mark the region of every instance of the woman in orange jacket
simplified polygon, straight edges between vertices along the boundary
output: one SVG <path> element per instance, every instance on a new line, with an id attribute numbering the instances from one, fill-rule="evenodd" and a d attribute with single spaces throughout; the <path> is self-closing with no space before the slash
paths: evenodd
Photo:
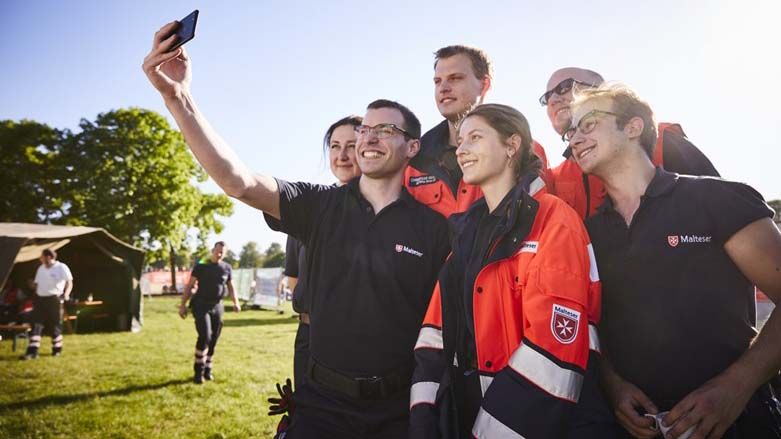
<path id="1" fill-rule="evenodd" d="M 608 412 L 600 433 L 572 434 L 573 425 L 598 424 L 598 417 L 587 419 L 603 405 L 592 403 L 584 415 L 575 408 L 581 396 L 596 397 L 595 384 L 584 380 L 591 351 L 598 351 L 595 325 L 599 320 L 600 286 L 590 241 L 579 216 L 562 200 L 542 192 L 529 196 L 529 186 L 538 176 L 539 162 L 532 152 L 532 139 L 527 121 L 521 113 L 506 105 L 489 104 L 478 106 L 467 115 L 460 126 L 457 158 L 466 183 L 479 186 L 485 196 L 467 211 L 450 217 L 453 230 L 452 253 L 440 275 L 415 348 L 416 365 L 411 393 L 410 437 L 545 438 L 610 437 L 613 425 Z"/>

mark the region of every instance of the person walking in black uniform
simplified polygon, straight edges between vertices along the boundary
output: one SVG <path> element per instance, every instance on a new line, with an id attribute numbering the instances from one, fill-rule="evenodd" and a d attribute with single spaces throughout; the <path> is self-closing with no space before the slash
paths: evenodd
<path id="1" fill-rule="evenodd" d="M 239 312 L 241 308 L 232 284 L 232 271 L 230 265 L 222 261 L 226 247 L 224 242 L 218 241 L 212 249 L 209 262 L 196 264 L 183 294 L 179 312 L 182 318 L 186 318 L 187 308 L 187 301 L 192 297 L 190 304 L 198 336 L 195 349 L 194 372 L 194 382 L 199 385 L 205 380 L 213 381 L 212 361 L 223 324 L 222 320 L 224 311 L 222 300 L 225 296 L 227 290 L 230 294 L 235 312 Z M 197 281 L 198 285 L 197 292 L 192 295 L 192 289 Z"/>
<path id="2" fill-rule="evenodd" d="M 53 249 L 44 249 L 40 258 L 41 264 L 38 268 L 32 285 L 36 292 L 32 318 L 33 326 L 28 347 L 23 359 L 28 360 L 37 358 L 43 332 L 50 331 L 52 338 L 52 355 L 56 357 L 61 354 L 63 345 L 62 324 L 62 307 L 63 301 L 68 301 L 73 287 L 73 277 L 67 265 L 56 260 L 57 254 Z"/>

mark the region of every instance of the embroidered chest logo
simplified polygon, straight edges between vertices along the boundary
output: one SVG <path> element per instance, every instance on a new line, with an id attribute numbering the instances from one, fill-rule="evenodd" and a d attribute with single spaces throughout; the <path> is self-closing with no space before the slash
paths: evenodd
<path id="1" fill-rule="evenodd" d="M 408 247 L 401 244 L 396 244 L 395 247 L 395 252 L 400 253 L 404 252 L 418 257 L 422 257 L 423 253 L 416 250 Z"/>
<path id="2" fill-rule="evenodd" d="M 409 178 L 409 186 L 414 187 L 431 184 L 436 183 L 438 180 L 436 176 L 430 175 L 424 175 L 420 176 L 413 176 Z"/>
<path id="3" fill-rule="evenodd" d="M 556 304 L 553 304 L 553 307 L 551 321 L 551 329 L 552 333 L 557 340 L 563 344 L 570 344 L 576 339 L 578 331 L 580 317 L 581 313 L 573 309 Z"/>
<path id="4" fill-rule="evenodd" d="M 680 245 L 685 244 L 691 244 L 712 243 L 712 236 L 696 235 L 668 235 L 667 240 L 669 246 L 674 248 Z"/>

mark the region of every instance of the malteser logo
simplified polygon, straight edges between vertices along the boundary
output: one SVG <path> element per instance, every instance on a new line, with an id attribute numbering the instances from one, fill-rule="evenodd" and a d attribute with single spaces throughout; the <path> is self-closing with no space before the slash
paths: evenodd
<path id="1" fill-rule="evenodd" d="M 680 244 L 689 244 L 712 243 L 712 236 L 688 235 L 668 235 L 667 240 L 668 244 L 672 247 L 676 247 Z"/>
<path id="2" fill-rule="evenodd" d="M 564 344 L 570 344 L 576 339 L 578 332 L 579 322 L 581 314 L 579 311 L 557 304 L 553 304 L 551 323 L 551 329 L 552 333 L 557 340 Z"/>
<path id="3" fill-rule="evenodd" d="M 418 257 L 422 257 L 423 253 L 416 250 L 408 247 L 401 244 L 396 244 L 395 247 L 395 251 L 399 253 L 404 252 Z"/>

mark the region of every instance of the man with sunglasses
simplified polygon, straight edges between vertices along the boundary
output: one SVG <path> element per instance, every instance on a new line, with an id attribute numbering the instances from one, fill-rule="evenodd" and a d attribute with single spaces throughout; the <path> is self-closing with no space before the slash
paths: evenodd
<path id="1" fill-rule="evenodd" d="M 567 142 L 564 133 L 571 125 L 571 105 L 573 88 L 578 89 L 600 86 L 605 81 L 599 73 L 590 70 L 574 67 L 567 67 L 555 71 L 549 79 L 545 93 L 539 99 L 540 104 L 546 107 L 548 116 L 555 131 Z M 687 139 L 680 125 L 669 123 L 660 123 L 658 127 L 658 139 L 652 159 L 654 164 L 662 166 L 668 171 L 691 175 L 720 176 L 706 156 Z M 552 171 L 556 194 L 574 208 L 584 219 L 594 214 L 605 199 L 605 189 L 600 180 L 592 175 L 584 175 L 571 156 L 571 150 L 567 146 L 563 155 L 567 159 Z"/>
<path id="2" fill-rule="evenodd" d="M 772 221 L 773 213 L 757 191 L 744 184 L 719 179 L 680 175 L 666 171 L 652 162 L 657 135 L 652 109 L 631 90 L 620 84 L 580 90 L 571 104 L 573 126 L 562 133 L 570 143 L 573 158 L 584 172 L 602 179 L 608 196 L 596 215 L 586 220 L 602 280 L 603 316 L 600 326 L 602 383 L 626 436 L 649 439 L 659 436 L 654 426 L 660 419 L 668 437 L 747 439 L 781 438 L 781 410 L 768 383 L 781 369 L 781 312 L 777 308 L 757 336 L 754 285 L 760 287 L 777 304 L 781 296 L 781 235 Z"/>
<path id="3" fill-rule="evenodd" d="M 477 48 L 460 45 L 452 45 L 441 48 L 435 52 L 434 75 L 434 92 L 435 102 L 440 113 L 445 119 L 421 137 L 421 151 L 411 161 L 405 172 L 404 185 L 414 198 L 446 217 L 454 213 L 463 212 L 475 201 L 483 197 L 479 187 L 463 183 L 462 172 L 457 162 L 455 152 L 456 148 L 457 125 L 463 116 L 476 106 L 482 103 L 492 84 L 492 69 L 491 62 L 486 53 Z M 540 144 L 534 142 L 533 147 L 535 154 L 542 160 L 542 171 L 544 178 L 536 181 L 530 188 L 532 195 L 544 187 L 543 180 L 547 180 L 550 172 L 544 150 Z"/>
<path id="4" fill-rule="evenodd" d="M 270 227 L 299 239 L 308 248 L 306 279 L 310 301 L 310 357 L 307 378 L 293 396 L 296 405 L 286 439 L 348 437 L 385 438 L 407 437 L 408 407 L 414 359 L 413 347 L 439 271 L 449 250 L 446 219 L 414 200 L 401 185 L 405 166 L 419 150 L 420 122 L 410 110 L 394 101 L 378 100 L 368 105 L 363 123 L 357 130 L 356 158 L 363 175 L 340 187 L 290 182 L 251 172 L 213 128 L 198 109 L 190 92 L 191 64 L 184 48 L 173 49 L 175 21 L 156 32 L 152 50 L 143 63 L 145 74 L 163 98 L 192 151 L 206 171 L 228 195 L 262 211 Z"/>

